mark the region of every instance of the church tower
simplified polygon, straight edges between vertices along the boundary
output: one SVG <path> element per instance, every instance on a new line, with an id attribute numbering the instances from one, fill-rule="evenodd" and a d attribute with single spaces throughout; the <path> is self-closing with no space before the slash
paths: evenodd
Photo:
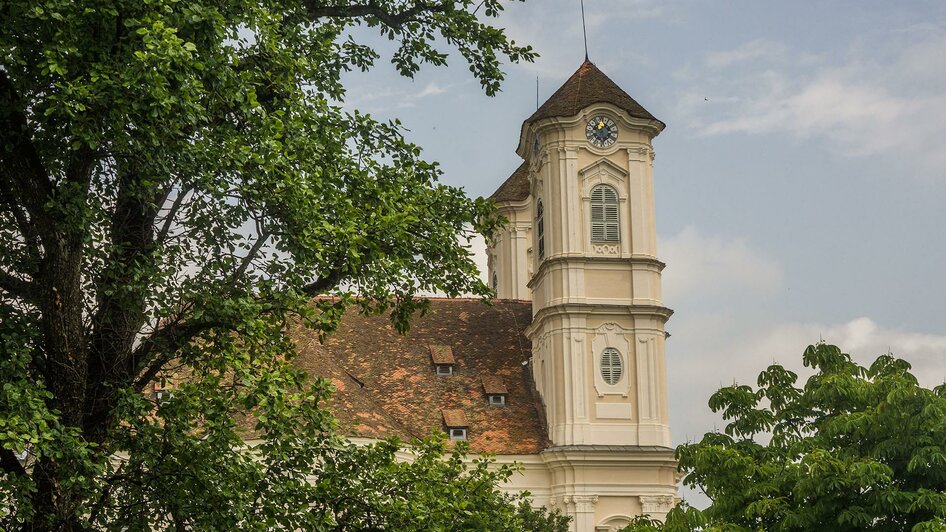
<path id="1" fill-rule="evenodd" d="M 664 265 L 657 257 L 653 180 L 653 139 L 666 127 L 588 60 L 523 124 L 517 152 L 525 161 L 493 195 L 509 224 L 488 244 L 489 277 L 500 299 L 532 300 L 533 320 L 526 332 L 532 343 L 532 375 L 544 407 L 551 446 L 542 455 L 550 473 L 550 503 L 573 517 L 574 531 L 616 530 L 626 517 L 645 513 L 661 519 L 673 505 L 676 492 L 676 470 L 669 428 L 664 350 L 665 324 L 672 312 L 661 304 L 661 276 Z"/>

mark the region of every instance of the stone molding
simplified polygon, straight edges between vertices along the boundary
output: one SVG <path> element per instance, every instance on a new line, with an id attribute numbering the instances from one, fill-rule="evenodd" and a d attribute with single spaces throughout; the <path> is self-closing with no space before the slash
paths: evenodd
<path id="1" fill-rule="evenodd" d="M 643 513 L 648 515 L 659 514 L 663 515 L 670 511 L 676 502 L 676 498 L 671 495 L 640 495 L 639 499 Z"/>
<path id="2" fill-rule="evenodd" d="M 595 506 L 598 500 L 598 495 L 566 495 L 562 497 L 563 501 L 566 505 L 574 505 L 574 511 L 578 513 L 590 513 L 595 511 Z"/>

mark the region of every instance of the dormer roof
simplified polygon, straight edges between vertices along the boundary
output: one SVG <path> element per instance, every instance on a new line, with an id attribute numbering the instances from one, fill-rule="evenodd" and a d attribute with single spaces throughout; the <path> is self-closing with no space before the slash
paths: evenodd
<path id="1" fill-rule="evenodd" d="M 469 428 L 469 423 L 463 409 L 443 409 L 441 410 L 444 423 L 447 428 Z"/>
<path id="2" fill-rule="evenodd" d="M 659 121 L 662 129 L 664 124 L 657 119 L 595 66 L 592 62 L 586 60 L 572 76 L 541 106 L 524 122 L 528 124 L 548 117 L 568 117 L 576 115 L 584 108 L 597 103 L 606 103 L 611 104 L 625 111 L 632 117 Z"/>
<path id="3" fill-rule="evenodd" d="M 503 379 L 501 376 L 493 375 L 483 375 L 482 380 L 483 388 L 486 395 L 508 395 L 508 391 Z"/>
<path id="4" fill-rule="evenodd" d="M 429 348 L 432 362 L 436 365 L 454 365 L 456 362 L 452 348 L 449 346 L 436 344 L 432 344 L 428 346 Z"/>

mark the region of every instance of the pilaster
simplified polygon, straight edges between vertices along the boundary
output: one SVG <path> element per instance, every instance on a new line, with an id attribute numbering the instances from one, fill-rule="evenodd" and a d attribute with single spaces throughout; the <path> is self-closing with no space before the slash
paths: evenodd
<path id="1" fill-rule="evenodd" d="M 669 495 L 640 495 L 639 499 L 643 513 L 653 518 L 664 521 L 667 515 L 676 503 L 676 497 Z"/>

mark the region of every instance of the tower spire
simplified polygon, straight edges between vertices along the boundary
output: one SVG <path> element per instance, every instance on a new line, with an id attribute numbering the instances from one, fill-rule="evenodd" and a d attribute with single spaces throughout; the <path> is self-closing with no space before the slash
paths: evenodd
<path id="1" fill-rule="evenodd" d="M 583 35 L 584 45 L 585 58 L 585 62 L 589 62 L 588 52 L 587 35 L 585 19 L 584 2 L 583 0 L 580 0 L 581 8 L 581 14 Z"/>

